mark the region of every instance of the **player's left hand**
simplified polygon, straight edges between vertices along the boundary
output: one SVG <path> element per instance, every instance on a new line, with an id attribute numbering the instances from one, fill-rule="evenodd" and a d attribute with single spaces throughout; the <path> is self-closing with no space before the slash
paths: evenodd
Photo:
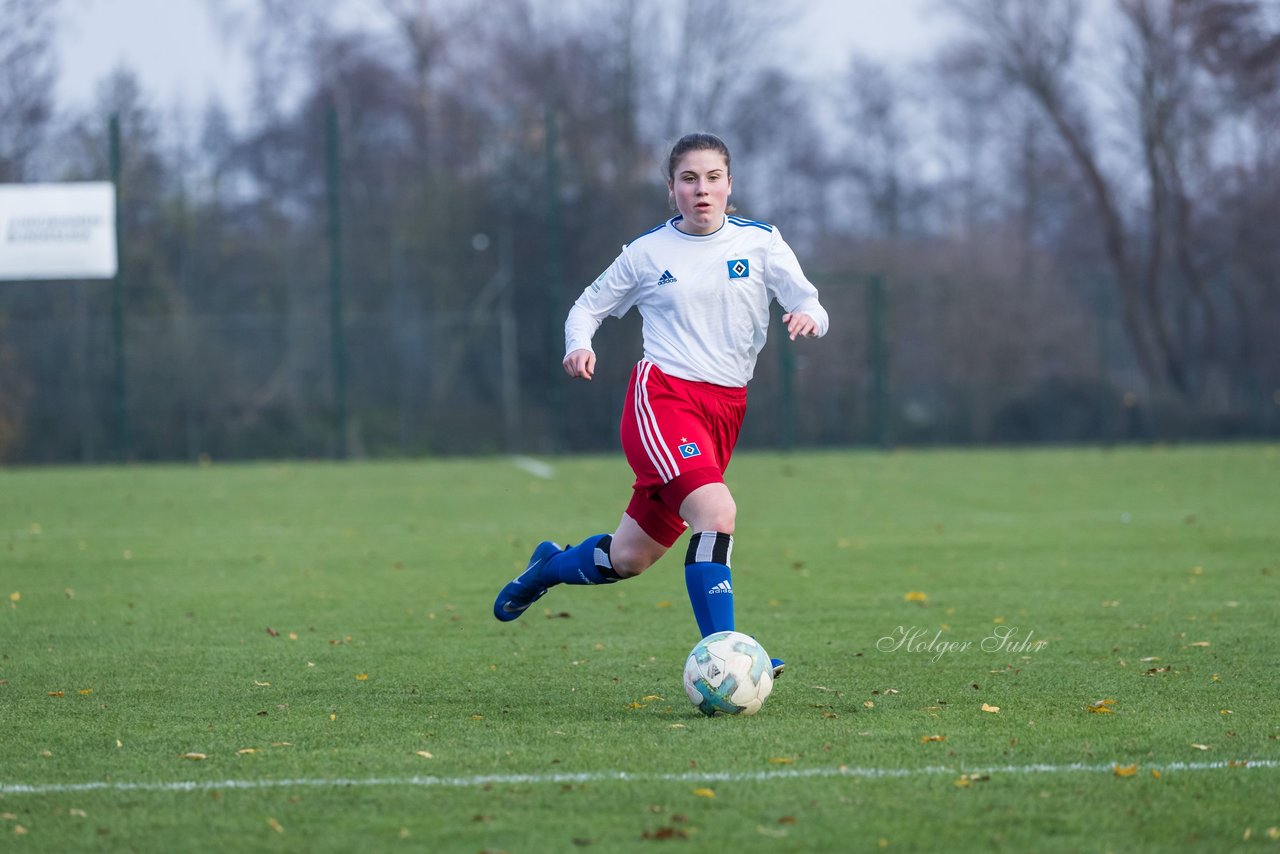
<path id="1" fill-rule="evenodd" d="M 802 312 L 783 314 L 782 321 L 786 325 L 790 340 L 794 341 L 798 337 L 818 337 L 818 326 L 811 316 Z"/>

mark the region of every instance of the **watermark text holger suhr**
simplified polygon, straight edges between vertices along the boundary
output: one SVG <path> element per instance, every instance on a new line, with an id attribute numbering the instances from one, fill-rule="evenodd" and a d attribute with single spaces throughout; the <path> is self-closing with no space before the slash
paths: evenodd
<path id="1" fill-rule="evenodd" d="M 1034 632 L 1029 630 L 1023 635 L 1016 626 L 1001 626 L 995 627 L 987 636 L 976 642 L 972 640 L 944 640 L 942 628 L 932 631 L 927 628 L 898 626 L 891 634 L 878 639 L 875 647 L 882 652 L 905 652 L 929 655 L 931 661 L 936 662 L 948 654 L 969 652 L 975 648 L 987 653 L 1015 653 L 1037 652 L 1049 645 L 1047 640 L 1033 640 Z"/>

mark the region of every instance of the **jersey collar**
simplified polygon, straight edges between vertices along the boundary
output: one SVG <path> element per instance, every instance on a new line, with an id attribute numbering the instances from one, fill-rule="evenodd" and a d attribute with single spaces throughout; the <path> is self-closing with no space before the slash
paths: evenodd
<path id="1" fill-rule="evenodd" d="M 714 231 L 707 234 L 696 235 L 685 232 L 679 228 L 679 224 L 684 218 L 682 214 L 679 214 L 668 221 L 668 224 L 676 234 L 685 239 L 695 241 L 704 241 L 714 238 L 723 232 L 728 221 L 727 214 L 720 227 Z"/>

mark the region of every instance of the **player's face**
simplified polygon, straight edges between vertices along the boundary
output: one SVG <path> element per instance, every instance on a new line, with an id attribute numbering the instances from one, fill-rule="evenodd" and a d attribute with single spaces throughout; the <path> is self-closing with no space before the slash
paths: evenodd
<path id="1" fill-rule="evenodd" d="M 732 189 L 732 179 L 723 155 L 713 150 L 692 150 L 682 156 L 675 170 L 674 177 L 669 186 L 677 207 L 684 219 L 680 226 L 681 230 L 693 234 L 709 234 L 723 226 L 725 212 Z"/>

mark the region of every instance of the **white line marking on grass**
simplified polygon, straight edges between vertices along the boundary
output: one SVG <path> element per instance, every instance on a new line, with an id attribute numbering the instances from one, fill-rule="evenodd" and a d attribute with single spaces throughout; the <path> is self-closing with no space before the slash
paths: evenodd
<path id="1" fill-rule="evenodd" d="M 915 768 L 885 768 L 844 766 L 808 769 L 779 769 L 754 772 L 688 772 L 677 774 L 653 774 L 618 771 L 547 774 L 482 775 L 459 777 L 420 776 L 376 778 L 314 778 L 247 780 L 150 782 L 95 782 L 60 784 L 0 784 L 0 795 L 39 795 L 98 791 L 131 792 L 139 791 L 176 792 L 243 789 L 373 787 L 385 786 L 463 788 L 491 785 L 531 785 L 613 782 L 740 783 L 822 778 L 889 779 L 969 773 L 997 775 L 1092 773 L 1112 773 L 1116 764 L 1092 764 L 1074 763 L 995 766 L 969 770 L 958 766 L 927 766 Z M 1242 760 L 1235 762 L 1175 762 L 1156 765 L 1140 765 L 1140 770 L 1166 773 L 1226 770 L 1280 769 L 1279 760 Z"/>
<path id="2" fill-rule="evenodd" d="M 518 468 L 536 477 L 543 479 L 553 479 L 555 475 L 555 470 L 550 464 L 542 462 L 531 457 L 518 455 L 512 457 L 512 463 Z"/>

